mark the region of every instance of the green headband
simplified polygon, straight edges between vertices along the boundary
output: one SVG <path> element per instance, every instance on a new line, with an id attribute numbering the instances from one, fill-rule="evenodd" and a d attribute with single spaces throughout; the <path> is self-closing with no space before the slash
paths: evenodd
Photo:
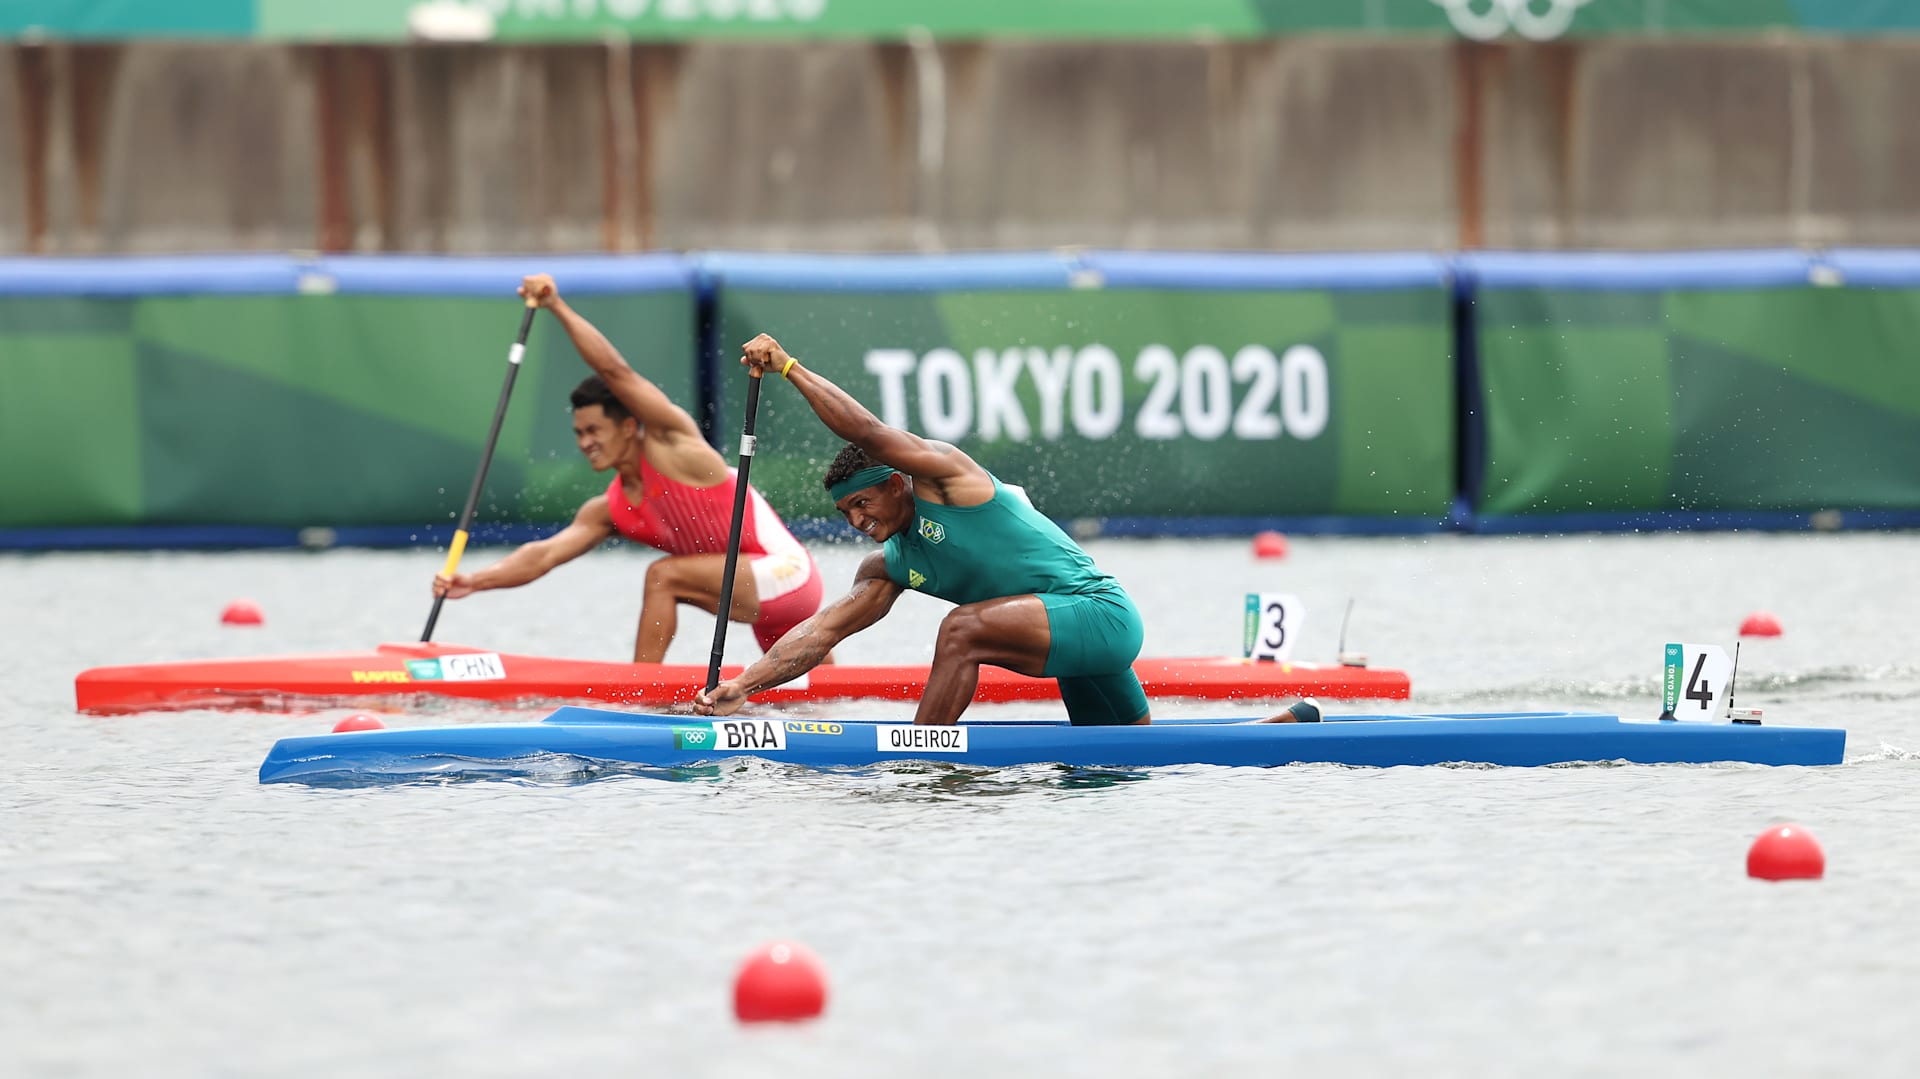
<path id="1" fill-rule="evenodd" d="M 832 485 L 828 490 L 835 504 L 852 493 L 884 483 L 889 476 L 896 474 L 897 470 L 889 466 L 877 465 L 859 470 L 848 477 Z"/>

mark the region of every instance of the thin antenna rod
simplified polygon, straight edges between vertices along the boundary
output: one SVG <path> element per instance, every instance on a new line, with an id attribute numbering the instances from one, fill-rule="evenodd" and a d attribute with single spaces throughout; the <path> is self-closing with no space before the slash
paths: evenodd
<path id="1" fill-rule="evenodd" d="M 1736 641 L 1733 669 L 1729 675 L 1727 691 L 1728 695 L 1728 717 L 1733 723 L 1740 724 L 1756 725 L 1761 722 L 1759 709 L 1747 710 L 1734 709 L 1734 693 L 1737 676 L 1740 643 Z"/>
<path id="2" fill-rule="evenodd" d="M 1729 674 L 1727 703 L 1730 717 L 1734 706 L 1734 695 L 1737 676 L 1740 646 L 1740 642 L 1736 640 L 1736 646 L 1732 669 Z"/>
<path id="3" fill-rule="evenodd" d="M 1341 666 L 1363 668 L 1367 666 L 1367 656 L 1363 653 L 1351 653 L 1347 651 L 1346 642 L 1351 615 L 1355 604 L 1355 598 L 1350 596 L 1342 621 L 1337 654 L 1337 661 Z"/>

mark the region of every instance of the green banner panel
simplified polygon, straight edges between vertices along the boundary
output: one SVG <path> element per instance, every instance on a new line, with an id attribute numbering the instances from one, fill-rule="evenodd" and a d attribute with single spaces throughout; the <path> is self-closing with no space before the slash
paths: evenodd
<path id="1" fill-rule="evenodd" d="M 892 293 L 776 291 L 721 287 L 717 298 L 723 433 L 736 439 L 746 390 L 737 346 L 763 330 L 890 423 L 961 447 L 1004 480 L 1024 486 L 1038 508 L 1055 518 L 1313 515 L 1443 517 L 1453 495 L 1455 412 L 1447 297 L 1440 287 L 1375 291 L 1192 291 L 1124 289 Z M 782 512 L 802 517 L 832 517 L 820 477 L 841 445 L 794 390 L 773 379 L 762 394 L 754 482 Z"/>
<path id="2" fill-rule="evenodd" d="M 333 41 L 399 39 L 409 35 L 409 13 L 422 5 L 415 0 L 257 0 L 257 32 L 262 38 Z M 429 5 L 436 8 L 448 5 Z"/>
<path id="3" fill-rule="evenodd" d="M 917 31 L 941 37 L 1029 36 L 1034 37 L 1163 37 L 1213 33 L 1238 37 L 1294 30 L 1368 29 L 1367 5 L 1344 0 L 1300 0 L 1291 4 L 1254 0 L 1186 0 L 1174 5 L 1158 0 L 971 0 L 963 4 L 930 0 L 592 0 L 586 3 L 522 3 L 517 0 L 478 0 L 472 5 L 494 13 L 500 38 L 593 37 L 610 31 L 651 38 L 716 37 L 902 37 Z M 1443 30 L 1446 15 L 1426 0 L 1384 0 L 1370 16 L 1375 28 Z"/>
<path id="4" fill-rule="evenodd" d="M 1642 511 L 1897 509 L 1920 507 L 1920 364 L 1913 363 L 1913 342 L 1920 333 L 1920 289 L 1812 288 L 1639 292 L 1485 288 L 1477 295 L 1478 351 L 1488 440 L 1478 511 L 1499 515 Z"/>
<path id="5" fill-rule="evenodd" d="M 97 38 L 242 37 L 252 34 L 255 28 L 256 0 L 0 0 L 0 37 L 32 35 Z M 404 5 L 392 0 L 380 0 L 391 10 L 404 11 Z"/>
<path id="6" fill-rule="evenodd" d="M 0 298 L 0 456 L 34 466 L 0 470 L 0 527 L 196 524 L 307 526 L 422 524 L 456 519 L 480 460 L 519 316 L 517 306 L 489 298 L 345 295 L 271 296 L 164 296 L 132 299 Z M 607 481 L 589 469 L 574 447 L 568 393 L 589 371 L 551 318 L 537 320 L 476 519 L 482 522 L 564 521 Z M 697 410 L 694 298 L 686 291 L 580 297 L 572 302 L 671 396 Z"/>
<path id="7" fill-rule="evenodd" d="M 1300 33 L 1457 34 L 1481 40 L 1615 34 L 1806 32 L 1864 34 L 1920 31 L 1920 5 L 1906 0 L 1177 0 L 572 0 L 0 0 L 0 37 L 36 36 L 100 38 L 257 36 L 261 38 L 329 41 L 398 40 L 412 34 L 468 40 L 599 40 L 611 34 L 651 40 L 710 38 L 901 38 L 917 33 L 954 38 L 1009 37 L 1068 39 L 1247 37 Z"/>
<path id="8" fill-rule="evenodd" d="M 964 4 L 941 0 L 468 0 L 494 17 L 496 33 L 503 38 L 594 37 L 613 30 L 639 37 L 754 36 L 899 37 L 917 29 L 939 37 L 1161 38 L 1212 34 L 1233 37 L 1322 32 L 1452 33 L 1483 40 L 1511 37 L 1545 40 L 1567 35 L 1769 31 L 1787 29 L 1865 33 L 1920 29 L 1920 9 L 1898 0 L 1179 0 L 970 0 Z"/>

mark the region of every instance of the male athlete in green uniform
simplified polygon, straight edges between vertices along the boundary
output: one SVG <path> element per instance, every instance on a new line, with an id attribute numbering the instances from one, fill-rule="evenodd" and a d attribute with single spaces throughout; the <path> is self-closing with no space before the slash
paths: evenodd
<path id="1" fill-rule="evenodd" d="M 765 333 L 744 346 L 743 364 L 790 380 L 830 430 L 849 442 L 829 468 L 823 481 L 848 522 L 884 546 L 861 563 L 849 593 L 786 633 L 739 676 L 695 697 L 699 714 L 732 714 L 753 694 L 812 670 L 839 642 L 883 618 L 903 591 L 910 588 L 957 603 L 940 625 L 927 686 L 914 717 L 917 724 L 953 725 L 974 697 L 981 663 L 1057 680 L 1071 723 L 1078 725 L 1149 724 L 1149 704 L 1131 665 L 1143 642 L 1143 621 L 1124 589 L 1050 520 L 958 448 L 887 425 L 833 383 L 803 367 Z M 1274 718 L 1308 718 L 1304 711 Z"/>

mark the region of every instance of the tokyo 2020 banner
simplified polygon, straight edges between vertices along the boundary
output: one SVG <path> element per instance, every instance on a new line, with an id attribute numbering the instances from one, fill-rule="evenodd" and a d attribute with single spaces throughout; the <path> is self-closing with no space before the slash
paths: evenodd
<path id="1" fill-rule="evenodd" d="M 836 382 L 887 423 L 960 446 L 1004 480 L 1024 486 L 1037 507 L 1055 518 L 1342 516 L 1443 520 L 1454 494 L 1455 399 L 1448 293 L 1440 283 L 1347 291 L 1323 288 L 1197 290 L 1145 287 L 1026 289 L 952 287 L 913 291 L 825 290 L 740 286 L 722 280 L 717 297 L 723 437 L 736 438 L 745 394 L 737 347 L 758 332 L 772 333 L 803 363 Z M 771 379 L 762 393 L 754 481 L 779 508 L 798 517 L 833 517 L 820 476 L 841 445 L 792 388 Z"/>

